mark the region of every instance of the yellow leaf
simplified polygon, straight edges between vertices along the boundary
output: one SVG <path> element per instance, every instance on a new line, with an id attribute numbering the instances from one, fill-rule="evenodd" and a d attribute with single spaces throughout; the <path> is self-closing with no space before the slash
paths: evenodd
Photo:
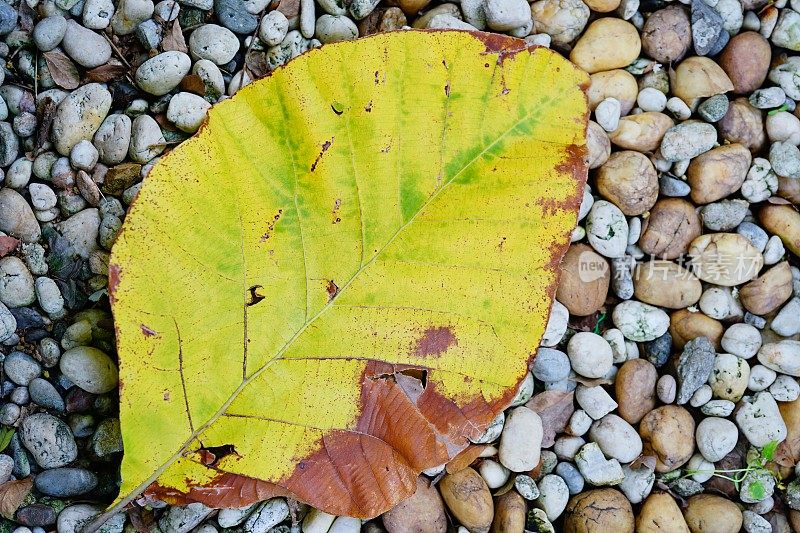
<path id="1" fill-rule="evenodd" d="M 556 53 L 509 38 L 476 33 L 403 31 L 332 45 L 305 54 L 211 109 L 207 126 L 154 167 L 143 186 L 113 250 L 110 285 L 118 339 L 124 455 L 119 506 L 144 490 L 173 502 L 201 501 L 212 506 L 240 506 L 275 495 L 290 495 L 336 515 L 375 516 L 414 492 L 418 471 L 443 463 L 466 447 L 512 399 L 543 334 L 557 276 L 557 265 L 569 242 L 585 179 L 586 76 Z"/>

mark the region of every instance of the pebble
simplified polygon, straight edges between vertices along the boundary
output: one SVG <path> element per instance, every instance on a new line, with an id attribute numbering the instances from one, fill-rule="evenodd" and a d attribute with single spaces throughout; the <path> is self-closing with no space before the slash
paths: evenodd
<path id="1" fill-rule="evenodd" d="M 593 485 L 598 486 L 610 486 L 620 484 L 624 479 L 624 475 L 620 463 L 615 459 L 606 459 L 598 444 L 591 441 L 582 447 L 575 457 L 575 463 L 584 478 Z"/>
<path id="2" fill-rule="evenodd" d="M 632 504 L 638 504 L 645 500 L 650 493 L 654 485 L 656 477 L 653 469 L 643 464 L 636 468 L 632 468 L 632 465 L 623 465 L 622 470 L 625 477 L 618 487 Z"/>
<path id="3" fill-rule="evenodd" d="M 617 129 L 620 120 L 621 108 L 619 101 L 616 98 L 610 97 L 602 101 L 595 109 L 595 121 L 607 132 L 612 132 Z"/>
<path id="4" fill-rule="evenodd" d="M 12 189 L 8 188 L 0 188 L 0 231 L 27 242 L 35 242 L 41 237 L 41 229 L 35 218 L 34 214 L 30 206 L 20 194 Z"/>
<path id="5" fill-rule="evenodd" d="M 110 44 L 100 35 L 91 30 L 84 27 L 72 20 L 66 22 L 66 27 L 61 44 L 66 54 L 78 64 L 88 69 L 95 68 L 108 62 L 111 57 L 112 50 Z"/>
<path id="6" fill-rule="evenodd" d="M 769 392 L 776 401 L 785 402 L 791 402 L 796 400 L 800 394 L 800 384 L 798 384 L 797 380 L 788 375 L 779 375 L 769 388 Z"/>
<path id="7" fill-rule="evenodd" d="M 244 522 L 243 529 L 244 531 L 253 533 L 270 531 L 274 527 L 289 517 L 290 511 L 289 507 L 285 499 L 281 498 L 272 498 L 258 505 L 253 512 L 249 514 Z"/>
<path id="8" fill-rule="evenodd" d="M 65 408 L 64 402 L 57 390 L 49 381 L 38 377 L 31 380 L 28 388 L 31 400 L 38 405 L 47 409 L 51 409 L 59 413 L 64 412 Z"/>
<path id="9" fill-rule="evenodd" d="M 498 457 L 503 466 L 514 472 L 523 472 L 531 470 L 539 463 L 543 433 L 542 421 L 538 414 L 526 407 L 520 406 L 511 410 L 505 423 L 498 450 Z"/>
<path id="10" fill-rule="evenodd" d="M 68 95 L 58 107 L 52 125 L 52 131 L 51 136 L 57 151 L 63 155 L 68 155 L 74 146 L 81 140 L 90 140 L 106 116 L 111 106 L 112 98 L 108 90 L 100 84 L 90 83 L 80 87 Z"/>
<path id="11" fill-rule="evenodd" d="M 185 506 L 175 506 L 168 508 L 158 521 L 158 525 L 163 533 L 187 533 L 200 524 L 214 510 L 200 503 L 192 503 Z"/>
<path id="12" fill-rule="evenodd" d="M 796 377 L 800 377 L 800 341 L 790 340 L 783 340 L 776 343 L 768 343 L 763 345 L 759 350 L 757 354 L 758 361 L 766 367 L 781 373 Z"/>
<path id="13" fill-rule="evenodd" d="M 230 61 L 239 49 L 239 43 L 234 33 L 228 29 L 214 24 L 206 24 L 193 31 L 189 39 L 189 49 L 194 56 L 200 59 L 205 59 L 210 61 L 217 65 L 224 65 Z"/>
<path id="14" fill-rule="evenodd" d="M 197 95 L 185 92 L 181 92 L 171 97 L 167 112 L 167 119 L 171 121 L 177 128 L 188 133 L 193 133 L 198 130 L 201 125 L 204 121 L 208 111 L 211 106 L 205 99 Z"/>
<path id="15" fill-rule="evenodd" d="M 570 340 L 567 347 L 567 351 L 573 371 L 585 377 L 592 378 L 599 378 L 605 375 L 613 366 L 613 356 L 611 347 L 607 341 L 597 334 L 589 332 L 578 332 Z"/>
<path id="16" fill-rule="evenodd" d="M 484 11 L 487 24 L 492 30 L 499 31 L 506 31 L 521 27 L 530 22 L 531 14 L 529 5 L 523 0 L 487 0 L 484 5 Z"/>
<path id="17" fill-rule="evenodd" d="M 661 156 L 667 161 L 673 162 L 692 159 L 712 149 L 717 139 L 717 133 L 712 125 L 694 121 L 688 121 L 672 127 L 665 133 L 660 146 Z"/>
<path id="18" fill-rule="evenodd" d="M 148 115 L 140 115 L 133 120 L 131 128 L 131 139 L 128 152 L 131 159 L 136 162 L 141 163 L 146 163 L 163 152 L 166 145 L 166 141 L 160 127 L 156 121 Z"/>
<path id="19" fill-rule="evenodd" d="M 53 15 L 43 19 L 36 24 L 32 35 L 37 48 L 43 52 L 51 51 L 60 44 L 65 35 L 67 28 L 67 21 L 62 15 Z"/>
<path id="20" fill-rule="evenodd" d="M 143 90 L 151 94 L 158 96 L 166 94 L 177 86 L 191 69 L 191 60 L 187 54 L 177 51 L 168 51 L 157 55 L 142 63 L 136 71 L 135 77 L 137 85 Z"/>
<path id="21" fill-rule="evenodd" d="M 30 356 L 22 352 L 16 351 L 12 351 L 5 359 L 3 363 L 3 369 L 6 378 L 19 385 L 28 386 L 33 379 L 41 375 L 41 367 L 39 363 Z"/>
<path id="22" fill-rule="evenodd" d="M 549 521 L 554 521 L 562 514 L 568 503 L 570 494 L 567 484 L 559 475 L 549 474 L 543 477 L 538 483 L 540 495 L 533 503 L 535 507 L 544 511 Z"/>
<path id="23" fill-rule="evenodd" d="M 29 305 L 35 301 L 36 297 L 34 287 L 34 280 L 23 261 L 14 256 L 8 256 L 0 259 L 0 301 L 7 307 L 12 309 Z"/>
<path id="24" fill-rule="evenodd" d="M 714 366 L 708 381 L 715 397 L 721 399 L 728 400 L 736 402 L 740 400 L 746 389 L 749 381 L 749 376 L 750 368 L 748 364 L 745 360 L 730 354 L 723 353 L 717 355 L 714 362 Z"/>
<path id="25" fill-rule="evenodd" d="M 656 388 L 658 399 L 665 404 L 670 404 L 675 401 L 677 390 L 677 384 L 675 378 L 669 374 L 659 377 Z"/>
<path id="26" fill-rule="evenodd" d="M 620 257 L 624 255 L 627 246 L 628 228 L 627 220 L 621 210 L 610 202 L 603 200 L 597 200 L 592 206 L 587 217 L 586 224 L 587 237 L 590 244 L 599 254 L 609 258 Z"/>
<path id="27" fill-rule="evenodd" d="M 254 15 L 246 10 L 243 0 L 214 0 L 214 10 L 217 18 L 224 27 L 233 32 L 239 34 L 252 34 L 258 26 L 258 18 Z"/>
<path id="28" fill-rule="evenodd" d="M 570 369 L 570 362 L 569 358 L 564 352 L 551 348 L 541 347 L 538 351 L 533 363 L 531 370 L 535 378 L 541 381 L 548 382 L 555 382 L 563 380 L 569 375 Z"/>
<path id="29" fill-rule="evenodd" d="M 74 438 L 67 425 L 57 418 L 45 413 L 36 413 L 28 416 L 24 419 L 20 427 L 20 438 L 25 447 L 31 454 L 39 466 L 46 469 L 63 467 L 77 458 L 78 450 Z"/>
<path id="30" fill-rule="evenodd" d="M 768 368 L 762 365 L 755 365 L 751 367 L 750 376 L 748 382 L 748 389 L 754 392 L 759 392 L 765 390 L 775 381 L 777 374 L 774 370 Z"/>
<path id="31" fill-rule="evenodd" d="M 34 480 L 36 489 L 46 495 L 61 498 L 68 498 L 78 496 L 86 493 L 94 489 L 98 483 L 98 479 L 96 475 L 86 469 L 80 468 L 54 468 L 43 472 L 36 476 Z"/>
<path id="32" fill-rule="evenodd" d="M 95 348 L 87 346 L 80 346 L 68 350 L 62 355 L 59 365 L 61 372 L 76 385 L 89 393 L 102 394 L 114 389 L 118 381 L 118 374 L 116 366 L 104 352 Z"/>
<path id="33" fill-rule="evenodd" d="M 667 405 L 656 408 L 646 415 L 642 420 L 639 427 L 639 433 L 643 442 L 643 454 L 648 455 L 654 455 L 657 459 L 656 472 L 661 473 L 672 471 L 686 463 L 692 456 L 695 445 L 695 423 L 690 413 L 684 408 L 674 405 Z"/>
<path id="34" fill-rule="evenodd" d="M 760 448 L 771 441 L 775 440 L 780 442 L 786 438 L 787 427 L 782 418 L 776 402 L 769 392 L 758 392 L 752 397 L 745 396 L 742 400 L 741 406 L 735 416 L 736 423 L 743 434 L 752 445 Z"/>
<path id="35" fill-rule="evenodd" d="M 665 333 L 669 326 L 669 316 L 659 308 L 631 300 L 619 303 L 614 309 L 612 316 L 614 325 L 622 332 L 626 339 L 636 342 L 652 341 Z"/>
<path id="36" fill-rule="evenodd" d="M 709 417 L 701 420 L 696 429 L 696 438 L 699 451 L 706 460 L 712 463 L 719 461 L 735 448 L 738 438 L 738 430 L 735 424 L 727 419 L 715 417 Z"/>
<path id="37" fill-rule="evenodd" d="M 641 48 L 641 42 L 636 28 L 631 24 L 623 20 L 610 17 L 605 17 L 592 22 L 575 44 L 569 56 L 570 60 L 584 70 L 591 74 L 596 72 L 607 71 L 627 66 L 637 58 Z"/>
<path id="38" fill-rule="evenodd" d="M 590 441 L 596 442 L 606 457 L 616 459 L 621 463 L 630 463 L 640 455 L 642 451 L 641 440 L 636 431 L 630 424 L 617 415 L 607 414 L 601 419 L 594 422 L 589 432 Z"/>
<path id="39" fill-rule="evenodd" d="M 575 399 L 580 407 L 594 420 L 599 420 L 609 413 L 616 409 L 618 405 L 604 389 L 600 386 L 594 386 L 590 387 L 579 385 L 575 391 Z"/>
<path id="40" fill-rule="evenodd" d="M 746 533 L 772 533 L 773 529 L 771 524 L 764 518 L 758 514 L 748 510 L 742 512 L 743 520 L 743 526 Z"/>

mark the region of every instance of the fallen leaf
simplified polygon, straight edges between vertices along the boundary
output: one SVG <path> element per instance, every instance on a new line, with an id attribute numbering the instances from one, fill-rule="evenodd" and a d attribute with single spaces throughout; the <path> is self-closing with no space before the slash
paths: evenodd
<path id="1" fill-rule="evenodd" d="M 56 84 L 65 89 L 71 90 L 78 87 L 80 83 L 80 76 L 77 68 L 70 58 L 57 49 L 42 53 L 51 76 Z"/>
<path id="2" fill-rule="evenodd" d="M 36 150 L 37 154 L 49 141 L 52 125 L 57 107 L 55 102 L 50 96 L 45 96 L 38 108 L 37 113 L 39 116 L 39 128 L 37 128 L 36 139 Z"/>
<path id="3" fill-rule="evenodd" d="M 478 33 L 405 31 L 331 44 L 299 57 L 211 109 L 201 133 L 160 159 L 148 175 L 111 253 L 109 289 L 115 317 L 122 383 L 120 416 L 125 443 L 121 492 L 111 514 L 143 491 L 176 503 L 198 501 L 214 507 L 238 507 L 276 495 L 288 495 L 332 514 L 372 518 L 414 493 L 418 471 L 445 463 L 469 445 L 513 399 L 542 336 L 557 280 L 557 266 L 570 241 L 585 181 L 586 76 L 555 52 L 508 37 Z M 556 421 L 554 405 L 544 415 Z M 142 427 L 141 412 L 152 418 Z"/>
<path id="4" fill-rule="evenodd" d="M 31 476 L 20 480 L 11 480 L 4 483 L 0 484 L 0 516 L 12 520 L 16 512 L 32 489 L 33 481 Z"/>
<path id="5" fill-rule="evenodd" d="M 131 522 L 131 524 L 137 533 L 155 533 L 159 530 L 156 524 L 154 513 L 152 509 L 133 504 L 127 511 L 127 514 Z"/>
<path id="6" fill-rule="evenodd" d="M 9 236 L 0 236 L 0 257 L 4 257 L 13 251 L 19 246 L 20 242 L 19 240 Z"/>
<path id="7" fill-rule="evenodd" d="M 250 74 L 253 79 L 259 79 L 264 77 L 269 74 L 270 71 L 267 60 L 266 53 L 262 51 L 250 50 L 245 56 L 245 65 Z"/>
<path id="8" fill-rule="evenodd" d="M 180 84 L 181 90 L 202 96 L 205 96 L 206 87 L 202 78 L 196 74 L 189 74 L 183 78 Z"/>
<path id="9" fill-rule="evenodd" d="M 554 444 L 556 434 L 564 430 L 574 410 L 573 397 L 574 399 L 574 392 L 570 391 L 549 390 L 551 391 L 544 391 L 535 395 L 527 402 L 526 406 L 538 414 L 542 420 L 543 430 L 542 448 L 548 448 Z"/>
<path id="10" fill-rule="evenodd" d="M 481 454 L 488 446 L 482 445 L 470 445 L 454 457 L 446 466 L 446 471 L 451 474 L 456 473 L 471 465 Z"/>
<path id="11" fill-rule="evenodd" d="M 177 51 L 185 53 L 188 53 L 188 50 L 181 26 L 177 18 L 172 23 L 170 29 L 166 31 L 161 43 L 162 51 Z"/>
<path id="12" fill-rule="evenodd" d="M 124 76 L 127 71 L 127 68 L 119 62 L 110 62 L 106 64 L 87 71 L 85 76 L 87 81 L 91 82 L 104 83 L 116 80 Z"/>

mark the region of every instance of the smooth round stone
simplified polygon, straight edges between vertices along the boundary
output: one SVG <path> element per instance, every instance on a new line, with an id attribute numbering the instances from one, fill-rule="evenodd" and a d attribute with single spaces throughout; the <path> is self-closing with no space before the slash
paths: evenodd
<path id="1" fill-rule="evenodd" d="M 785 375 L 779 375 L 769 388 L 769 391 L 776 400 L 782 402 L 791 402 L 796 400 L 800 394 L 800 385 L 795 378 Z"/>
<path id="2" fill-rule="evenodd" d="M 642 441 L 635 429 L 627 422 L 615 414 L 607 414 L 601 419 L 593 423 L 589 432 L 589 440 L 598 444 L 604 455 L 608 458 L 613 458 L 623 463 L 631 462 L 642 453 Z"/>
<path id="3" fill-rule="evenodd" d="M 150 115 L 140 115 L 133 120 L 131 128 L 131 140 L 129 148 L 129 157 L 134 161 L 140 163 L 147 163 L 164 151 L 166 145 L 166 141 L 159 125 Z"/>
<path id="4" fill-rule="evenodd" d="M 26 417 L 20 427 L 20 436 L 22 443 L 31 454 L 39 466 L 46 469 L 62 467 L 73 461 L 77 458 L 77 446 L 69 427 L 59 419 L 45 413 L 36 413 Z"/>
<path id="5" fill-rule="evenodd" d="M 751 445 L 761 448 L 773 440 L 782 441 L 787 437 L 787 427 L 782 417 L 775 399 L 767 392 L 758 392 L 752 397 L 744 397 L 740 403 L 740 407 L 735 415 L 736 423 Z"/>
<path id="6" fill-rule="evenodd" d="M 67 27 L 67 21 L 62 15 L 53 15 L 40 20 L 34 28 L 32 36 L 36 45 L 39 50 L 44 52 L 52 50 L 60 44 L 65 35 Z"/>
<path id="7" fill-rule="evenodd" d="M 9 397 L 12 402 L 22 406 L 27 405 L 30 401 L 30 395 L 28 391 L 27 387 L 21 386 L 14 389 Z"/>
<path id="8" fill-rule="evenodd" d="M 194 30 L 189 39 L 189 48 L 192 54 L 197 58 L 210 60 L 217 65 L 224 65 L 230 61 L 239 49 L 239 42 L 234 33 L 228 29 L 214 24 L 206 24 Z"/>
<path id="9" fill-rule="evenodd" d="M 559 300 L 554 300 L 551 308 L 547 326 L 541 342 L 542 347 L 551 347 L 557 345 L 563 337 L 568 327 L 569 311 Z"/>
<path id="10" fill-rule="evenodd" d="M 0 5 L 0 35 L 6 35 L 12 32 L 16 28 L 18 16 L 17 10 L 7 3 L 3 1 L 3 5 Z"/>
<path id="11" fill-rule="evenodd" d="M 510 471 L 498 462 L 490 460 L 483 460 L 478 469 L 485 482 L 490 489 L 495 489 L 504 485 L 510 476 Z"/>
<path id="12" fill-rule="evenodd" d="M 592 378 L 599 378 L 605 375 L 613 365 L 613 354 L 609 343 L 601 336 L 591 332 L 578 332 L 569 340 L 567 350 L 571 365 L 575 372 L 585 377 Z"/>
<path id="13" fill-rule="evenodd" d="M 106 63 L 111 58 L 112 50 L 110 44 L 100 35 L 82 26 L 73 20 L 68 20 L 61 45 L 68 56 L 81 66 L 89 69 L 97 67 Z"/>
<path id="14" fill-rule="evenodd" d="M 701 407 L 701 412 L 707 416 L 726 417 L 732 413 L 735 407 L 735 403 L 728 400 L 710 400 Z"/>
<path id="15" fill-rule="evenodd" d="M 737 226 L 736 232 L 748 239 L 755 248 L 762 253 L 768 241 L 769 237 L 765 231 L 760 227 L 750 222 L 745 221 Z"/>
<path id="16" fill-rule="evenodd" d="M 86 493 L 92 490 L 97 486 L 98 482 L 97 476 L 88 470 L 81 468 L 54 468 L 56 469 L 46 470 L 42 472 L 35 477 L 34 482 L 36 489 L 46 495 L 60 498 L 64 498 L 78 496 Z"/>
<path id="17" fill-rule="evenodd" d="M 13 458 L 8 455 L 0 454 L 0 483 L 4 483 L 10 479 L 14 466 L 14 462 Z"/>
<path id="18" fill-rule="evenodd" d="M 141 64 L 135 74 L 136 83 L 141 89 L 151 94 L 158 96 L 166 94 L 177 86 L 191 69 L 191 60 L 187 54 L 177 51 L 168 51 L 157 55 Z"/>
<path id="19" fill-rule="evenodd" d="M 256 29 L 258 25 L 258 18 L 246 10 L 243 0 L 214 0 L 214 9 L 216 17 L 224 27 L 238 34 L 252 34 Z"/>
<path id="20" fill-rule="evenodd" d="M 150 18 L 154 12 L 155 7 L 152 0 L 125 0 L 127 1 L 118 3 L 118 8 L 111 20 L 112 29 L 116 35 L 127 35 L 133 33 L 140 24 Z"/>
<path id="21" fill-rule="evenodd" d="M 496 31 L 509 31 L 529 23 L 531 19 L 531 12 L 528 3 L 523 0 L 488 0 L 484 5 L 484 11 L 489 28 Z"/>
<path id="22" fill-rule="evenodd" d="M 87 346 L 79 346 L 66 351 L 61 358 L 59 366 L 62 373 L 77 386 L 86 391 L 95 394 L 102 394 L 113 390 L 118 382 L 118 371 L 112 360 L 103 351 Z"/>
<path id="23" fill-rule="evenodd" d="M 47 409 L 51 409 L 60 413 L 65 411 L 65 405 L 63 400 L 54 386 L 48 381 L 42 378 L 37 377 L 32 380 L 28 387 L 31 399 L 36 404 Z"/>
<path id="24" fill-rule="evenodd" d="M 535 481 L 529 476 L 524 474 L 515 476 L 514 485 L 518 492 L 527 500 L 531 501 L 539 497 L 540 493 Z"/>
<path id="25" fill-rule="evenodd" d="M 704 101 L 698 108 L 698 113 L 705 121 L 712 123 L 716 122 L 722 119 L 728 111 L 729 105 L 728 99 L 724 94 L 720 94 L 711 97 Z"/>
<path id="26" fill-rule="evenodd" d="M 211 104 L 200 96 L 186 92 L 180 92 L 171 98 L 167 110 L 167 119 L 171 121 L 178 129 L 188 133 L 193 133 L 197 131 L 204 121 Z"/>
<path id="27" fill-rule="evenodd" d="M 785 340 L 775 343 L 769 343 L 762 346 L 759 350 L 757 356 L 758 360 L 761 364 L 778 372 L 796 377 L 800 377 L 800 341 L 790 340 Z"/>
<path id="28" fill-rule="evenodd" d="M 626 339 L 636 342 L 644 342 L 654 340 L 667 332 L 670 323 L 668 315 L 662 310 L 656 307 L 636 301 L 630 300 L 622 302 L 616 306 L 612 314 L 614 325 L 622 332 Z"/>
<path id="29" fill-rule="evenodd" d="M 733 450 L 736 445 L 738 438 L 738 430 L 735 424 L 729 420 L 722 418 L 714 417 L 710 417 L 702 420 L 698 425 L 696 431 L 696 435 L 697 445 L 700 452 L 706 460 L 713 463 L 720 460 Z"/>
<path id="30" fill-rule="evenodd" d="M 551 348 L 541 347 L 538 351 L 533 363 L 531 370 L 535 378 L 541 381 L 548 382 L 555 382 L 563 380 L 569 375 L 570 369 L 570 361 L 567 355 L 562 351 Z"/>
<path id="31" fill-rule="evenodd" d="M 542 421 L 538 414 L 523 406 L 512 409 L 509 413 L 502 433 L 498 450 L 498 457 L 502 465 L 514 472 L 523 472 L 531 470 L 539 463 L 543 433 Z"/>
<path id="32" fill-rule="evenodd" d="M 316 20 L 315 36 L 324 44 L 348 40 L 352 40 L 358 37 L 358 28 L 354 22 L 346 16 L 342 15 L 334 15 L 324 14 Z"/>
<path id="33" fill-rule="evenodd" d="M 717 140 L 717 133 L 713 125 L 695 121 L 681 123 L 667 130 L 662 140 L 660 149 L 662 157 L 667 161 L 672 162 L 688 160 L 708 151 L 713 147 Z"/>
<path id="34" fill-rule="evenodd" d="M 716 398 L 728 400 L 736 402 L 740 399 L 746 390 L 749 378 L 750 367 L 745 360 L 734 355 L 726 353 L 722 353 L 717 355 L 714 363 L 714 367 L 708 381 Z"/>
<path id="35" fill-rule="evenodd" d="M 660 112 L 665 109 L 667 102 L 667 97 L 663 92 L 653 87 L 646 87 L 640 91 L 637 97 L 637 103 L 642 110 L 646 112 Z"/>
<path id="36" fill-rule="evenodd" d="M 22 352 L 14 351 L 4 358 L 3 369 L 6 378 L 19 385 L 24 386 L 28 386 L 33 379 L 41 375 L 41 367 L 39 363 L 30 356 Z"/>
<path id="37" fill-rule="evenodd" d="M 672 376 L 667 374 L 660 377 L 656 386 L 657 395 L 660 401 L 665 404 L 670 404 L 675 401 L 677 390 L 677 384 L 675 378 Z"/>
<path id="38" fill-rule="evenodd" d="M 44 311 L 51 315 L 59 315 L 63 313 L 64 309 L 64 300 L 60 290 L 57 285 L 52 279 L 45 277 L 38 277 L 35 282 L 35 291 L 40 305 Z"/>
<path id="39" fill-rule="evenodd" d="M 74 168 L 90 172 L 98 162 L 99 156 L 97 148 L 89 140 L 82 140 L 73 147 L 70 153 L 70 162 Z"/>
<path id="40" fill-rule="evenodd" d="M 33 278 L 22 260 L 14 256 L 8 256 L 0 259 L 0 301 L 9 308 L 14 308 L 28 306 L 36 300 Z"/>
<path id="41" fill-rule="evenodd" d="M 80 530 L 89 520 L 103 511 L 103 506 L 88 504 L 77 504 L 66 507 L 58 516 L 57 525 L 57 533 L 78 533 Z"/>

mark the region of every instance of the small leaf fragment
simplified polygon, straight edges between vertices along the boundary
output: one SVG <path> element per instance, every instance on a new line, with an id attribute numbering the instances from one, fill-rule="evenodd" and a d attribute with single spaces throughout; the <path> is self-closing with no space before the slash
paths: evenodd
<path id="1" fill-rule="evenodd" d="M 51 76 L 56 84 L 65 89 L 71 90 L 77 88 L 80 83 L 80 75 L 77 68 L 70 58 L 57 49 L 42 53 Z"/>
<path id="2" fill-rule="evenodd" d="M 31 490 L 33 485 L 33 479 L 30 477 L 19 480 L 10 480 L 0 485 L 0 516 L 10 520 L 14 518 L 14 515 L 19 507 L 20 507 Z"/>

